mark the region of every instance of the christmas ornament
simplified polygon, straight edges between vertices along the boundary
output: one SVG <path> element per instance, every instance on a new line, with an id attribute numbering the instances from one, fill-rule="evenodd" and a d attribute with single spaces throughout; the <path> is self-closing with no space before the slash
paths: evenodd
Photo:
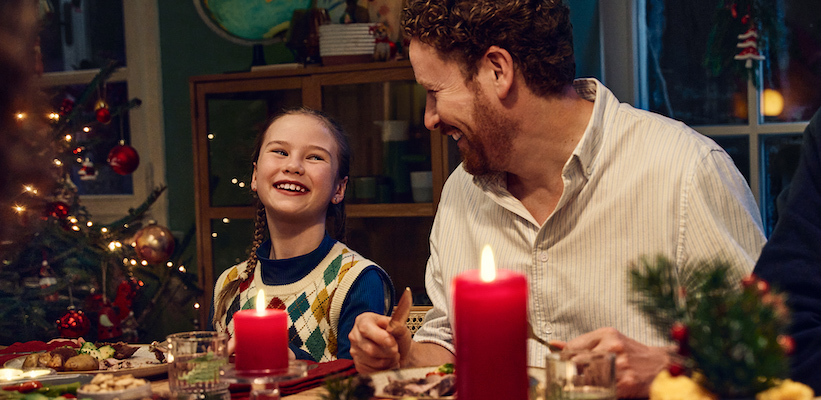
<path id="1" fill-rule="evenodd" d="M 133 299 L 136 297 L 138 285 L 136 278 L 131 277 L 131 278 L 123 281 L 118 285 L 117 292 L 113 304 L 117 311 L 119 320 L 124 321 L 129 314 L 132 313 L 132 307 Z"/>
<path id="2" fill-rule="evenodd" d="M 113 306 L 105 300 L 99 312 L 98 325 L 98 340 L 109 340 L 122 336 L 121 321 Z"/>
<path id="3" fill-rule="evenodd" d="M 69 114 L 73 109 L 75 104 L 72 98 L 64 98 L 59 109 L 59 115 L 61 116 L 65 116 Z"/>
<path id="4" fill-rule="evenodd" d="M 127 175 L 133 173 L 139 165 L 139 156 L 137 152 L 133 147 L 126 145 L 121 141 L 121 143 L 112 148 L 108 155 L 107 162 L 114 172 L 120 175 Z"/>
<path id="5" fill-rule="evenodd" d="M 49 266 L 48 262 L 45 258 L 41 264 L 39 285 L 41 289 L 45 289 L 58 283 L 57 278 L 54 277 Z M 59 293 L 55 291 L 52 293 L 45 296 L 44 300 L 48 302 L 53 302 L 59 300 Z"/>
<path id="6" fill-rule="evenodd" d="M 61 336 L 65 338 L 77 338 L 87 334 L 90 329 L 90 321 L 86 315 L 80 310 L 76 310 L 73 305 L 68 307 L 68 312 L 57 320 L 57 326 Z"/>
<path id="7" fill-rule="evenodd" d="M 68 216 L 70 211 L 70 207 L 67 203 L 60 201 L 54 201 L 56 202 L 51 202 L 46 205 L 44 218 L 51 217 L 57 219 L 63 219 Z"/>
<path id="8" fill-rule="evenodd" d="M 687 297 L 679 295 L 678 278 L 674 272 L 676 267 L 670 260 L 660 256 L 653 262 L 642 260 L 643 267 L 632 270 L 632 285 L 642 295 L 641 308 L 659 329 L 670 329 L 671 338 L 678 344 L 678 353 L 671 355 L 676 365 L 667 371 L 672 376 L 691 374 L 696 382 L 721 398 L 747 397 L 776 386 L 788 375 L 788 355 L 794 342 L 785 333 L 790 321 L 783 296 L 772 289 L 768 283 L 754 276 L 743 278 L 740 287 L 729 282 L 730 266 L 721 261 L 703 262 L 690 267 L 694 272 L 686 278 Z"/>
<path id="9" fill-rule="evenodd" d="M 740 41 L 736 46 L 742 50 L 734 56 L 734 60 L 740 60 L 745 61 L 745 67 L 749 70 L 753 65 L 752 61 L 755 60 L 759 61 L 765 59 L 765 57 L 759 53 L 758 46 L 758 40 L 759 36 L 755 27 L 752 26 L 744 33 L 737 36 Z"/>
<path id="10" fill-rule="evenodd" d="M 78 172 L 79 178 L 82 180 L 96 180 L 97 176 L 97 172 L 95 167 L 92 161 L 87 157 L 83 161 L 82 166 Z"/>
<path id="11" fill-rule="evenodd" d="M 95 108 L 95 117 L 97 121 L 101 123 L 106 124 L 110 123 L 112 118 L 110 109 L 105 101 L 101 99 L 96 103 Z"/>
<path id="12" fill-rule="evenodd" d="M 151 224 L 138 231 L 135 235 L 133 243 L 138 257 L 140 259 L 153 264 L 161 263 L 167 261 L 173 252 L 175 245 L 174 237 L 167 228 L 155 224 Z"/>

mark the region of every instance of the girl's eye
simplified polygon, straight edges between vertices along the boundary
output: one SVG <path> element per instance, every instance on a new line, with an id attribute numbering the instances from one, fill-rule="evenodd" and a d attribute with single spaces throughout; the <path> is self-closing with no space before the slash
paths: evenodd
<path id="1" fill-rule="evenodd" d="M 312 155 L 308 157 L 308 159 L 317 161 L 321 161 L 325 159 L 322 156 L 318 155 Z"/>
<path id="2" fill-rule="evenodd" d="M 286 156 L 289 154 L 285 151 L 280 149 L 273 149 L 275 150 L 271 150 L 271 152 L 279 155 Z"/>

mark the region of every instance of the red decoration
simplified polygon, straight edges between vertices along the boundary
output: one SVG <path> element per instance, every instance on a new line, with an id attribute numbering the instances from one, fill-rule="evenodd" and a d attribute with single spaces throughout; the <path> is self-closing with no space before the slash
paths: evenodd
<path id="1" fill-rule="evenodd" d="M 684 344 L 687 342 L 689 334 L 687 326 L 680 322 L 675 322 L 671 328 L 671 338 L 675 341 L 680 344 Z"/>
<path id="2" fill-rule="evenodd" d="M 116 297 L 113 303 L 117 312 L 119 320 L 122 321 L 126 319 L 132 310 L 132 306 L 133 300 L 136 296 L 139 285 L 138 281 L 133 277 L 128 280 L 124 280 L 118 285 Z"/>
<path id="3" fill-rule="evenodd" d="M 132 146 L 121 144 L 112 148 L 108 155 L 107 162 L 114 172 L 121 175 L 127 175 L 133 173 L 139 165 L 139 156 L 137 152 Z"/>
<path id="4" fill-rule="evenodd" d="M 70 206 L 66 203 L 61 201 L 56 201 L 47 204 L 45 210 L 45 216 L 46 218 L 50 217 L 58 219 L 62 219 L 68 216 L 70 210 Z"/>
<path id="5" fill-rule="evenodd" d="M 95 116 L 98 122 L 105 124 L 110 123 L 111 119 L 111 113 L 109 108 L 106 102 L 101 99 L 96 103 L 95 108 Z"/>
<path id="6" fill-rule="evenodd" d="M 98 340 L 108 340 L 122 336 L 121 321 L 117 313 L 114 308 L 109 302 L 105 302 L 99 312 L 98 329 Z"/>
<path id="7" fill-rule="evenodd" d="M 155 264 L 164 262 L 168 260 L 173 252 L 175 245 L 174 237 L 171 232 L 166 228 L 155 224 L 151 224 L 137 231 L 134 238 L 134 245 L 138 258 L 147 262 Z"/>
<path id="8" fill-rule="evenodd" d="M 776 340 L 778 344 L 782 347 L 786 355 L 791 356 L 794 351 L 795 347 L 795 343 L 794 339 L 790 336 L 786 335 L 779 335 Z"/>
<path id="9" fill-rule="evenodd" d="M 671 376 L 675 377 L 684 374 L 685 370 L 685 369 L 682 365 L 678 364 L 670 364 L 668 368 L 668 370 Z"/>
<path id="10" fill-rule="evenodd" d="M 61 337 L 70 338 L 77 338 L 86 334 L 90 329 L 90 321 L 86 315 L 80 310 L 76 310 L 73 306 L 68 308 L 68 312 L 57 321 L 57 326 L 60 332 Z"/>
<path id="11" fill-rule="evenodd" d="M 75 104 L 73 100 L 68 98 L 63 99 L 63 100 L 59 110 L 59 115 L 64 116 L 70 113 L 73 109 Z"/>
<path id="12" fill-rule="evenodd" d="M 93 163 L 89 158 L 85 158 L 83 162 L 81 167 L 78 172 L 79 178 L 82 180 L 95 180 L 97 176 L 97 171 Z"/>

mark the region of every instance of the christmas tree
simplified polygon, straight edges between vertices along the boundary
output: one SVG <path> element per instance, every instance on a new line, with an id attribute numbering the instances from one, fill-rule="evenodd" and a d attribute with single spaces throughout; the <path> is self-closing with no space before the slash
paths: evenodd
<path id="1" fill-rule="evenodd" d="M 74 180 L 94 181 L 104 167 L 123 177 L 132 174 L 139 166 L 139 154 L 122 139 L 107 153 L 106 166 L 102 167 L 88 149 L 103 136 L 114 130 L 104 128 L 109 125 L 123 124 L 129 110 L 139 106 L 139 98 L 111 105 L 105 93 L 106 80 L 118 67 L 112 62 L 105 66 L 83 90 L 75 94 L 63 93 L 43 102 L 50 110 L 20 110 L 16 115 L 19 124 L 33 132 L 46 130 L 48 140 L 44 152 L 54 156 L 49 178 L 23 187 L 11 204 L 17 220 L 9 222 L 18 227 L 20 234 L 0 244 L 0 344 L 31 340 L 48 340 L 58 337 L 80 337 L 92 341 L 116 341 L 141 342 L 161 308 L 156 306 L 159 300 L 184 303 L 200 293 L 195 277 L 187 274 L 180 256 L 194 234 L 190 232 L 178 243 L 168 229 L 146 219 L 147 212 L 166 188 L 158 186 L 139 207 L 125 211 L 121 220 L 99 224 L 83 205 Z"/>

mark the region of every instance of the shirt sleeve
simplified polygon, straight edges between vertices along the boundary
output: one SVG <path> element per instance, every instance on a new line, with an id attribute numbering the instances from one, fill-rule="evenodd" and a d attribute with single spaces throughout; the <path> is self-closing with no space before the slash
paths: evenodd
<path id="1" fill-rule="evenodd" d="M 338 346 L 337 358 L 351 359 L 348 335 L 352 329 L 357 316 L 365 312 L 372 312 L 386 316 L 393 308 L 394 289 L 391 281 L 387 274 L 377 266 L 373 265 L 366 268 L 353 283 L 343 303 L 340 313 L 337 342 Z"/>
<path id="2" fill-rule="evenodd" d="M 786 205 L 768 242 L 763 249 L 754 271 L 757 275 L 766 280 L 776 289 L 785 291 L 792 321 L 790 333 L 795 341 L 795 350 L 791 358 L 791 377 L 812 387 L 816 393 L 821 393 L 821 376 L 818 372 L 821 368 L 821 157 L 821 132 L 818 125 L 821 120 L 821 108 L 815 115 L 805 131 L 799 164 L 791 183 Z"/>
<path id="3" fill-rule="evenodd" d="M 691 181 L 685 183 L 679 231 L 680 235 L 676 252 L 676 263 L 680 269 L 680 278 L 686 281 L 692 271 L 686 268 L 699 262 L 720 259 L 728 262 L 731 268 L 728 278 L 731 282 L 737 282 L 750 273 L 766 241 L 763 231 L 759 210 L 746 181 L 737 169 L 728 155 L 719 148 L 706 153 L 702 160 L 694 165 Z"/>

